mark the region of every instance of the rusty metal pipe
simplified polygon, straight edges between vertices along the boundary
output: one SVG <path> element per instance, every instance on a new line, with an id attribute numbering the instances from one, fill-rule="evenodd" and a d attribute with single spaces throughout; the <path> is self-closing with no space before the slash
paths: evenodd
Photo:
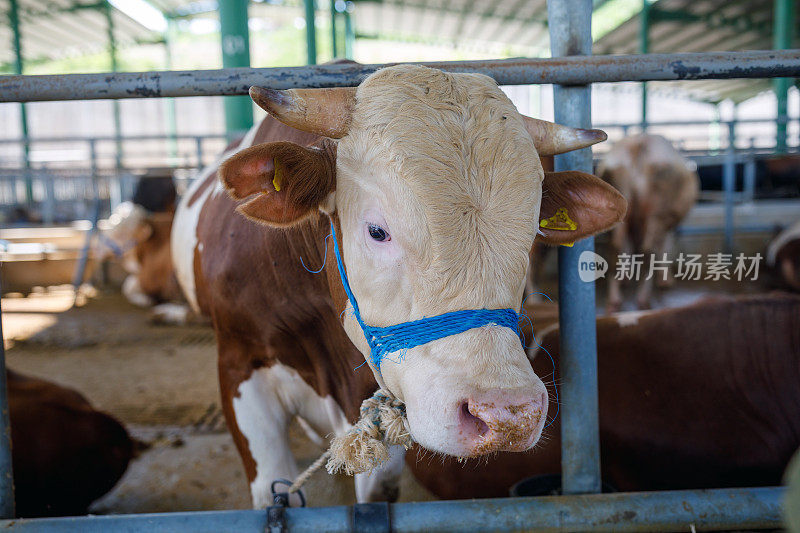
<path id="1" fill-rule="evenodd" d="M 782 527 L 781 504 L 786 492 L 781 487 L 764 488 L 601 494 L 477 500 L 443 501 L 391 504 L 389 512 L 392 532 L 505 532 L 534 530 L 538 532 L 586 531 L 624 532 L 629 531 L 689 531 L 692 526 L 701 531 L 717 530 L 775 528 Z M 268 514 L 263 510 L 241 510 L 180 513 L 121 515 L 35 519 L 0 520 L 0 528 L 9 532 L 57 533 L 71 531 L 94 533 L 117 531 L 177 532 L 184 531 L 195 533 L 224 531 L 261 532 L 266 530 Z M 285 513 L 287 530 L 295 532 L 353 532 L 353 508 L 345 506 L 312 508 L 286 508 Z"/>
<path id="2" fill-rule="evenodd" d="M 258 85 L 275 89 L 355 86 L 377 69 L 389 65 L 365 65 L 342 64 L 273 68 L 235 68 L 218 70 L 12 76 L 0 76 L 0 102 L 106 99 L 230 95 L 246 95 L 250 86 Z M 517 59 L 453 62 L 433 62 L 420 64 L 453 72 L 480 72 L 495 78 L 500 85 L 548 84 L 577 85 L 599 82 L 788 77 L 800 77 L 800 50 L 763 51 L 609 56 L 577 56 L 546 59 Z"/>

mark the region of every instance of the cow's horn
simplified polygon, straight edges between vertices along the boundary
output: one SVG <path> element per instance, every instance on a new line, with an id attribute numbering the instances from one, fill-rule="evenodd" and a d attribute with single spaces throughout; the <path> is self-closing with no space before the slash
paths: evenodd
<path id="1" fill-rule="evenodd" d="M 523 116 L 525 126 L 533 140 L 539 156 L 550 155 L 555 155 L 590 146 L 607 139 L 606 133 L 600 130 L 573 128 L 529 117 Z"/>
<path id="2" fill-rule="evenodd" d="M 255 103 L 282 122 L 297 129 L 329 138 L 341 138 L 348 133 L 355 100 L 355 88 L 296 89 L 276 90 L 253 86 L 248 92 Z"/>

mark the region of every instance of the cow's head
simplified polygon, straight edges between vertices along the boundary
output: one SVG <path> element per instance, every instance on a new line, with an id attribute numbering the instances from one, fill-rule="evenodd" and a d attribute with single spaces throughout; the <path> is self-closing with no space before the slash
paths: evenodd
<path id="1" fill-rule="evenodd" d="M 492 79 L 479 74 L 451 74 L 423 67 L 406 65 L 383 69 L 370 76 L 358 88 L 278 91 L 253 88 L 250 94 L 259 105 L 290 126 L 337 140 L 310 149 L 284 142 L 254 146 L 235 155 L 221 166 L 221 178 L 234 199 L 256 196 L 238 207 L 246 216 L 273 225 L 290 225 L 322 209 L 335 222 L 349 281 L 365 322 L 372 326 L 387 326 L 458 310 L 520 308 L 530 250 L 542 220 L 564 208 L 576 230 L 543 228 L 539 238 L 551 244 L 567 243 L 606 229 L 622 218 L 626 203 L 614 189 L 592 176 L 575 172 L 544 174 L 539 156 L 584 147 L 606 138 L 602 132 L 570 129 L 521 116 Z M 499 450 L 524 451 L 536 443 L 544 425 L 548 406 L 546 387 L 533 372 L 516 332 L 507 327 L 487 326 L 449 336 L 409 350 L 400 364 L 387 360 L 372 371 L 383 386 L 405 402 L 412 437 L 426 448 L 458 456 L 471 456 Z M 351 312 L 343 314 L 344 327 L 353 343 L 367 356 L 371 349 Z"/>
<path id="2" fill-rule="evenodd" d="M 108 225 L 100 232 L 100 238 L 94 243 L 94 256 L 101 261 L 116 256 L 122 260 L 123 266 L 128 273 L 133 274 L 138 273 L 140 266 L 134 251 L 136 246 L 146 241 L 152 235 L 152 229 L 148 221 L 148 212 L 142 207 L 132 202 L 124 202 L 115 208 L 108 220 Z"/>

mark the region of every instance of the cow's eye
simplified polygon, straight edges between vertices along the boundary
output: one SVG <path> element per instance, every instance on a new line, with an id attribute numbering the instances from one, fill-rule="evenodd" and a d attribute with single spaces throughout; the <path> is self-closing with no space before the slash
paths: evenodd
<path id="1" fill-rule="evenodd" d="M 390 241 L 390 236 L 384 229 L 377 225 L 373 224 L 368 224 L 368 230 L 371 238 L 379 242 Z"/>

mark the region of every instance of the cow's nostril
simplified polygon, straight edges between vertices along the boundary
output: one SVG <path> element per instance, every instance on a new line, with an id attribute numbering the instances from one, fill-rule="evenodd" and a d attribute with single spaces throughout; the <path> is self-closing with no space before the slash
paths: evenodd
<path id="1" fill-rule="evenodd" d="M 479 417 L 470 412 L 468 402 L 464 401 L 461 406 L 461 412 L 462 416 L 467 423 L 473 425 L 477 434 L 480 436 L 485 435 L 489 430 L 488 425 Z"/>

